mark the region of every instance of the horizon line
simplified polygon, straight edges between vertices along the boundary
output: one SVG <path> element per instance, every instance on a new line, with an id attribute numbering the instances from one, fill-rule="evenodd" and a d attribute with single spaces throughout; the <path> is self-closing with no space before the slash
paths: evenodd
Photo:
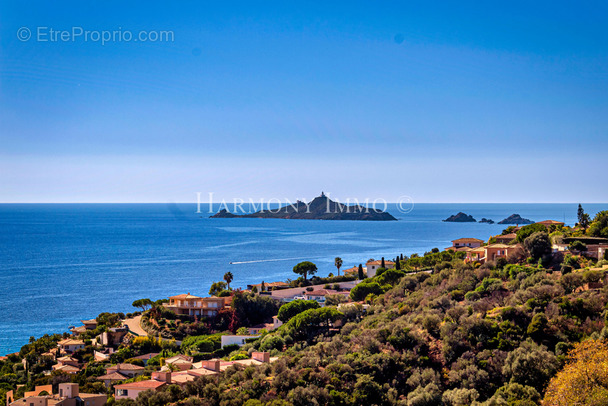
<path id="1" fill-rule="evenodd" d="M 0 205 L 19 204 L 166 204 L 188 204 L 197 205 L 199 202 L 126 202 L 122 201 L 108 202 L 98 202 L 90 201 L 82 202 L 77 201 L 73 202 L 0 202 Z M 503 202 L 422 202 L 414 203 L 414 205 L 419 204 L 608 204 L 608 202 L 527 202 L 513 202 L 505 201 Z M 240 203 L 228 202 L 200 202 L 202 204 L 232 205 Z M 387 202 L 387 204 L 399 204 L 399 202 Z M 259 204 L 257 203 L 243 202 L 242 204 Z M 346 202 L 335 201 L 346 204 Z M 285 202 L 280 202 L 278 203 L 282 204 Z M 359 202 L 359 204 L 365 204 L 360 202 Z"/>

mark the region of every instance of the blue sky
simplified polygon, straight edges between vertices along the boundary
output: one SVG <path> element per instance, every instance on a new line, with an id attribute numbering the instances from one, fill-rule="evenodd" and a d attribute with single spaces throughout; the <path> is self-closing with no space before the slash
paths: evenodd
<path id="1" fill-rule="evenodd" d="M 607 202 L 608 100 L 608 3 L 602 2 L 414 2 L 374 3 L 346 2 L 312 5 L 301 2 L 213 2 L 145 2 L 145 6 L 112 1 L 78 2 L 41 2 L 5 1 L 0 4 L 0 202 L 194 202 L 196 192 L 214 192 L 216 198 L 312 198 L 324 190 L 339 198 L 384 198 L 392 202 L 406 194 L 417 202 Z M 91 31 L 173 31 L 173 42 L 143 42 L 37 41 L 38 26 L 69 31 L 76 27 Z M 16 33 L 27 26 L 33 37 L 21 42 Z"/>

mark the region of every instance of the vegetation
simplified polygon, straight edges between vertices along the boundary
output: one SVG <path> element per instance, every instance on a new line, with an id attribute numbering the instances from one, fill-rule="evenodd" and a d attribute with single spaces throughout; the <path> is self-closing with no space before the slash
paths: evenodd
<path id="1" fill-rule="evenodd" d="M 310 275 L 314 275 L 317 271 L 317 266 L 313 263 L 308 261 L 304 261 L 304 262 L 299 263 L 293 268 L 293 272 L 303 277 L 305 281 L 307 280 L 307 276 Z"/>
<path id="2" fill-rule="evenodd" d="M 142 323 L 160 336 L 182 339 L 181 346 L 168 339 L 140 337 L 119 345 L 110 362 L 136 362 L 133 357 L 148 352 L 161 352 L 148 362 L 147 373 L 161 366 L 165 359 L 178 353 L 193 355 L 196 360 L 218 358 L 233 360 L 248 358 L 253 351 L 268 351 L 279 358 L 275 363 L 246 367 L 234 365 L 218 376 L 201 376 L 181 387 L 172 384 L 155 393 L 146 391 L 136 400 L 109 401 L 115 404 L 142 405 L 370 405 L 439 406 L 556 405 L 608 405 L 608 286 L 604 285 L 606 270 L 592 268 L 603 263 L 587 256 L 582 246 L 573 241 L 570 254 L 552 253 L 551 242 L 554 238 L 602 235 L 608 212 L 601 212 L 585 228 L 523 226 L 516 235 L 524 248 L 521 255 L 480 264 L 464 264 L 462 252 L 431 250 L 421 255 L 396 256 L 400 269 L 379 269 L 374 277 L 365 278 L 360 264 L 360 283 L 349 292 L 354 303 L 343 303 L 344 296 L 329 297 L 323 308 L 315 301 L 296 300 L 282 305 L 266 295 L 231 290 L 232 304 L 213 319 L 195 319 L 179 316 L 157 303 L 147 302 Z M 90 337 L 120 323 L 120 314 L 104 313 L 97 318 L 101 325 L 87 336 L 87 347 L 73 355 L 88 366 L 80 373 L 69 376 L 56 371 L 45 375 L 55 360 L 45 355 L 63 336 L 45 336 L 24 346 L 19 353 L 0 362 L 0 392 L 15 388 L 18 396 L 37 385 L 70 381 L 81 383 L 82 391 L 107 391 L 94 378 L 104 373 L 104 365 L 94 361 Z M 269 321 L 275 314 L 285 324 L 240 347 L 236 346 L 220 348 L 220 335 L 227 332 L 244 333 L 248 327 Z M 347 277 L 317 278 L 315 264 L 306 261 L 293 268 L 303 282 L 338 281 Z M 228 283 L 227 279 L 215 287 L 222 293 Z"/>
<path id="3" fill-rule="evenodd" d="M 591 339 L 574 346 L 573 350 L 569 353 L 566 365 L 550 382 L 543 401 L 543 405 L 548 406 L 593 405 L 603 405 L 608 404 L 608 361 L 608 345 L 605 340 Z"/>
<path id="4" fill-rule="evenodd" d="M 283 304 L 280 308 L 277 316 L 280 321 L 286 323 L 292 318 L 298 314 L 310 309 L 315 309 L 320 307 L 319 302 L 312 300 L 295 300 L 288 303 Z"/>
<path id="5" fill-rule="evenodd" d="M 223 278 L 227 285 L 228 290 L 230 290 L 230 283 L 232 282 L 234 278 L 232 273 L 230 272 L 226 272 Z"/>
<path id="6" fill-rule="evenodd" d="M 336 257 L 334 263 L 336 267 L 338 272 L 338 277 L 340 274 L 340 268 L 341 268 L 343 264 L 343 260 L 340 257 Z"/>

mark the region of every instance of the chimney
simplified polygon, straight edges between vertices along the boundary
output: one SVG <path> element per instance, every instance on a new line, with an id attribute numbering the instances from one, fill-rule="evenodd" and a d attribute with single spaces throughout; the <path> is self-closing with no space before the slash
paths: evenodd
<path id="1" fill-rule="evenodd" d="M 218 359 L 210 359 L 212 360 L 203 361 L 202 364 L 203 368 L 213 371 L 218 372 L 220 372 L 220 360 Z"/>
<path id="2" fill-rule="evenodd" d="M 255 360 L 260 361 L 258 362 L 269 363 L 270 361 L 270 353 L 268 352 L 252 352 L 252 358 Z"/>

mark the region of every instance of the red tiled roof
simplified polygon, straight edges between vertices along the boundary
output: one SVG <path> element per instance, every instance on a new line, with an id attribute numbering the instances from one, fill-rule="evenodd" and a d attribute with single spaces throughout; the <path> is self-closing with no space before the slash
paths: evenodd
<path id="1" fill-rule="evenodd" d="M 382 261 L 380 260 L 375 260 L 373 261 L 369 261 L 365 264 L 368 265 L 381 265 Z M 392 264 L 394 264 L 394 262 L 389 260 L 385 260 L 385 265 Z"/>
<path id="2" fill-rule="evenodd" d="M 129 371 L 142 370 L 144 369 L 144 367 L 132 364 L 124 363 L 119 363 L 121 364 L 114 365 L 107 368 L 107 370 L 114 370 L 112 369 Z"/>
<path id="3" fill-rule="evenodd" d="M 114 372 L 104 375 L 100 376 L 95 379 L 100 380 L 124 380 L 128 379 L 128 377 L 123 375 L 118 372 Z"/>
<path id="4" fill-rule="evenodd" d="M 201 299 L 201 297 L 196 296 L 192 295 L 189 293 L 185 294 L 181 294 L 176 296 L 172 296 L 168 298 L 170 299 Z"/>
<path id="5" fill-rule="evenodd" d="M 453 243 L 459 242 L 464 243 L 469 243 L 478 242 L 483 243 L 484 241 L 480 239 L 474 238 L 458 238 L 460 239 L 452 240 Z"/>
<path id="6" fill-rule="evenodd" d="M 161 387 L 167 383 L 155 380 L 148 380 L 144 381 L 134 382 L 117 385 L 113 387 L 120 389 L 152 389 L 154 390 Z"/>

